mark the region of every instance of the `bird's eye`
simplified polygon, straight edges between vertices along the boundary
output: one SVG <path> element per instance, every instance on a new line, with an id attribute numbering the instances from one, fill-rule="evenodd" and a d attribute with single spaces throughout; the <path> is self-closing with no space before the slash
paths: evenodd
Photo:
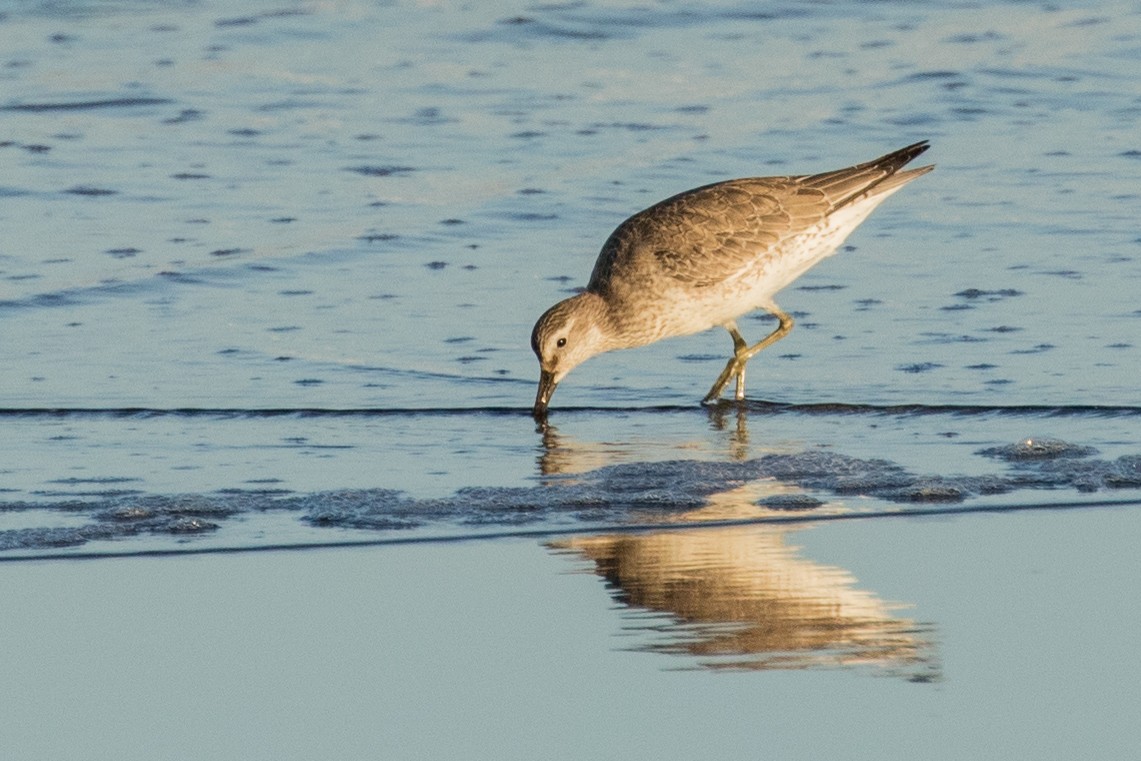
<path id="1" fill-rule="evenodd" d="M 558 339 L 556 343 L 557 347 L 561 348 L 565 346 L 568 340 L 564 337 Z"/>

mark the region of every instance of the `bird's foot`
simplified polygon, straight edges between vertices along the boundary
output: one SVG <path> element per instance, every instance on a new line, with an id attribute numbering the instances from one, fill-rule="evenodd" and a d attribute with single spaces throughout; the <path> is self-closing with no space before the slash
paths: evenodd
<path id="1" fill-rule="evenodd" d="M 744 385 L 745 363 L 734 357 L 727 364 L 702 402 L 705 405 L 716 404 L 720 399 L 722 393 L 730 380 L 736 379 L 736 388 L 735 399 L 744 400 Z"/>

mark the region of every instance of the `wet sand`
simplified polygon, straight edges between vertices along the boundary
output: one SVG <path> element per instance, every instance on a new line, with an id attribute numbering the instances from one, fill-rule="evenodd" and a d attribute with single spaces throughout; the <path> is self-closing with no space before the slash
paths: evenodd
<path id="1" fill-rule="evenodd" d="M 1141 536 L 1141 513 L 1127 509 L 1089 509 L 935 519 L 904 518 L 823 525 L 791 534 L 786 541 L 811 562 L 847 568 L 863 590 L 896 607 L 930 638 L 935 669 L 919 679 L 864 663 L 853 668 L 708 670 L 694 655 L 646 651 L 669 615 L 619 604 L 583 556 L 524 540 L 178 558 L 5 564 L 0 601 L 6 620 L 0 671 L 8 687 L 0 699 L 5 750 L 13 758 L 149 759 L 158 757 L 502 759 L 612 757 L 822 758 L 1124 758 L 1141 740 L 1133 722 L 1141 678 L 1134 655 L 1141 623 L 1131 595 L 1141 571 L 1135 548 Z M 715 538 L 716 529 L 686 531 L 701 542 Z"/>

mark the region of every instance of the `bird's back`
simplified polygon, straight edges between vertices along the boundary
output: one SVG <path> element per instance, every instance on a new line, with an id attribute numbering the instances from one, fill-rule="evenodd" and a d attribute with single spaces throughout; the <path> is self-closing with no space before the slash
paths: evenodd
<path id="1" fill-rule="evenodd" d="M 600 253 L 587 288 L 615 304 L 653 304 L 666 315 L 677 314 L 681 323 L 650 314 L 662 335 L 699 331 L 770 303 L 773 295 L 821 259 L 831 254 L 876 206 L 905 184 L 930 170 L 930 166 L 900 172 L 902 166 L 926 149 L 926 143 L 918 143 L 870 162 L 818 175 L 734 179 L 705 186 L 675 195 L 627 219 L 613 232 Z M 680 300 L 690 313 L 679 313 L 672 302 Z M 636 320 L 637 310 L 623 310 Z"/>

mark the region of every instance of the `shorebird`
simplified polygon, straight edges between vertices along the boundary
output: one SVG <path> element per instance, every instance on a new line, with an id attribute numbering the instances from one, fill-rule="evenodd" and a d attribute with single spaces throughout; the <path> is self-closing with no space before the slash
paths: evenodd
<path id="1" fill-rule="evenodd" d="M 744 178 L 710 184 L 675 195 L 637 213 L 619 225 L 604 244 L 585 290 L 554 305 L 537 320 L 530 342 L 540 364 L 540 378 L 532 415 L 545 418 L 552 393 L 569 371 L 590 357 L 612 350 L 637 347 L 666 338 L 696 333 L 719 325 L 732 336 L 735 351 L 702 403 L 716 403 L 730 380 L 735 380 L 735 399 L 744 400 L 746 364 L 753 356 L 790 333 L 794 320 L 774 303 L 774 295 L 818 262 L 834 253 L 853 230 L 885 199 L 911 181 L 933 169 L 932 165 L 901 171 L 905 165 L 929 147 L 924 140 L 865 163 L 815 175 Z M 735 319 L 760 308 L 777 317 L 778 327 L 757 343 L 749 345 L 740 333 Z"/>

